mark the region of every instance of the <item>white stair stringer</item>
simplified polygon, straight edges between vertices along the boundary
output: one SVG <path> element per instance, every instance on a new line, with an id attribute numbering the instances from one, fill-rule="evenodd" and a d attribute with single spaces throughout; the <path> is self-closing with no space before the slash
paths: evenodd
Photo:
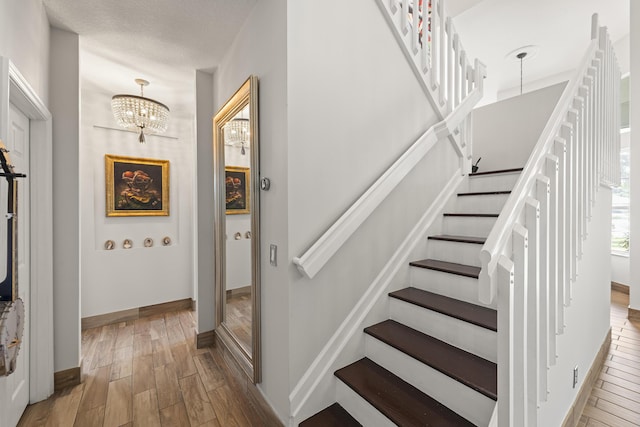
<path id="1" fill-rule="evenodd" d="M 390 346 L 371 336 L 367 336 L 365 341 L 366 353 L 368 358 L 439 402 L 466 419 L 479 426 L 487 426 L 495 404 L 493 400 L 433 368 Z"/>
<path id="2" fill-rule="evenodd" d="M 497 333 L 490 330 L 459 319 L 394 298 L 390 298 L 390 319 L 435 338 L 497 364 Z"/>
<path id="3" fill-rule="evenodd" d="M 442 295 L 470 303 L 495 309 L 496 303 L 488 306 L 479 302 L 478 297 L 478 280 L 474 278 L 463 276 L 417 267 L 412 267 L 410 271 L 410 282 L 413 287 Z"/>
<path id="4" fill-rule="evenodd" d="M 478 244 L 429 239 L 428 238 L 427 258 L 456 263 L 480 267 L 481 265 L 479 255 L 483 244 Z"/>

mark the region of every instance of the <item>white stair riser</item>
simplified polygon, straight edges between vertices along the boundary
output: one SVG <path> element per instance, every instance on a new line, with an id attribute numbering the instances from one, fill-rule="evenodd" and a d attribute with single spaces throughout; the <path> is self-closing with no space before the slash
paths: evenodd
<path id="1" fill-rule="evenodd" d="M 398 322 L 466 351 L 477 355 L 487 360 L 497 363 L 497 333 L 482 327 L 400 300 L 396 298 L 390 298 L 390 318 Z"/>
<path id="2" fill-rule="evenodd" d="M 502 191 L 511 190 L 515 185 L 520 175 L 519 171 L 518 173 L 509 173 L 493 175 L 487 175 L 473 176 L 469 177 L 469 192 L 498 191 Z"/>
<path id="3" fill-rule="evenodd" d="M 455 412 L 477 425 L 487 425 L 491 416 L 495 402 L 465 385 L 405 354 L 371 336 L 367 336 L 365 343 L 367 357 L 433 398 Z"/>
<path id="4" fill-rule="evenodd" d="M 484 305 L 479 302 L 478 279 L 418 267 L 411 267 L 410 272 L 410 283 L 413 287 L 468 302 L 479 305 Z M 490 307 L 495 308 L 495 303 Z"/>
<path id="5" fill-rule="evenodd" d="M 445 216 L 443 219 L 443 234 L 454 235 L 480 237 L 487 237 L 496 221 L 498 217 L 467 217 Z"/>
<path id="6" fill-rule="evenodd" d="M 492 194 L 488 195 L 476 195 L 458 196 L 456 199 L 455 212 L 460 213 L 500 213 L 510 194 Z"/>
<path id="7" fill-rule="evenodd" d="M 428 239 L 428 258 L 438 260 L 481 267 L 481 263 L 479 258 L 479 254 L 482 247 L 482 244 L 456 242 Z"/>
<path id="8" fill-rule="evenodd" d="M 336 401 L 352 416 L 361 424 L 364 426 L 396 427 L 396 425 L 347 385 L 338 379 L 336 386 Z"/>

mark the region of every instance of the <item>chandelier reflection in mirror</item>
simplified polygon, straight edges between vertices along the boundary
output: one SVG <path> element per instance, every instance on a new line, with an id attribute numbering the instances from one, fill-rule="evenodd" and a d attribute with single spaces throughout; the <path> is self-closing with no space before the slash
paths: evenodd
<path id="1" fill-rule="evenodd" d="M 120 126 L 132 130 L 139 130 L 139 143 L 145 143 L 145 130 L 154 133 L 162 133 L 166 131 L 169 117 L 169 108 L 165 105 L 152 99 L 144 97 L 143 87 L 149 85 L 148 81 L 141 79 L 135 79 L 136 84 L 140 85 L 140 96 L 119 94 L 112 97 L 111 105 L 114 116 Z"/>
<path id="2" fill-rule="evenodd" d="M 225 145 L 232 146 L 240 146 L 242 155 L 246 154 L 245 148 L 248 147 L 250 134 L 249 129 L 249 119 L 245 118 L 235 118 L 223 125 Z"/>

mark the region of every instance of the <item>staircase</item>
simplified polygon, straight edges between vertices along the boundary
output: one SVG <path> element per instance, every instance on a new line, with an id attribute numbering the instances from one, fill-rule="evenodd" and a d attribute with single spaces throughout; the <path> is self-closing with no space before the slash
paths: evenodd
<path id="1" fill-rule="evenodd" d="M 389 319 L 365 328 L 365 357 L 336 371 L 336 402 L 299 424 L 304 427 L 323 426 L 418 426 L 445 426 L 488 425 L 493 413 L 497 398 L 497 314 L 494 307 L 480 305 L 478 298 L 479 252 L 519 175 L 521 168 L 468 175 L 465 192 L 458 192 L 453 212 L 444 212 L 442 219 L 442 234 L 428 237 L 427 258 L 411 262 L 411 286 L 388 294 Z"/>

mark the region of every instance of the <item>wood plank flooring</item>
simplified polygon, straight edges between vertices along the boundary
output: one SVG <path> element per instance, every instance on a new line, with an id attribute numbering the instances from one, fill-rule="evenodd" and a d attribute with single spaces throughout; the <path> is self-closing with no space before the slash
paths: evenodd
<path id="1" fill-rule="evenodd" d="M 85 330 L 82 334 L 82 346 L 84 371 L 82 384 L 58 392 L 48 399 L 28 407 L 17 426 L 23 427 L 46 426 L 66 427 L 155 426 L 281 426 L 280 422 L 260 399 L 256 390 L 232 363 L 222 350 L 215 348 L 195 349 L 195 324 L 192 311 L 179 311 Z"/>
<path id="2" fill-rule="evenodd" d="M 579 422 L 578 427 L 599 427 L 606 426 L 623 427 L 640 426 L 640 322 L 627 319 L 627 309 L 629 302 L 629 296 L 616 290 L 611 291 L 611 312 L 612 342 L 602 370 L 589 398 Z"/>

